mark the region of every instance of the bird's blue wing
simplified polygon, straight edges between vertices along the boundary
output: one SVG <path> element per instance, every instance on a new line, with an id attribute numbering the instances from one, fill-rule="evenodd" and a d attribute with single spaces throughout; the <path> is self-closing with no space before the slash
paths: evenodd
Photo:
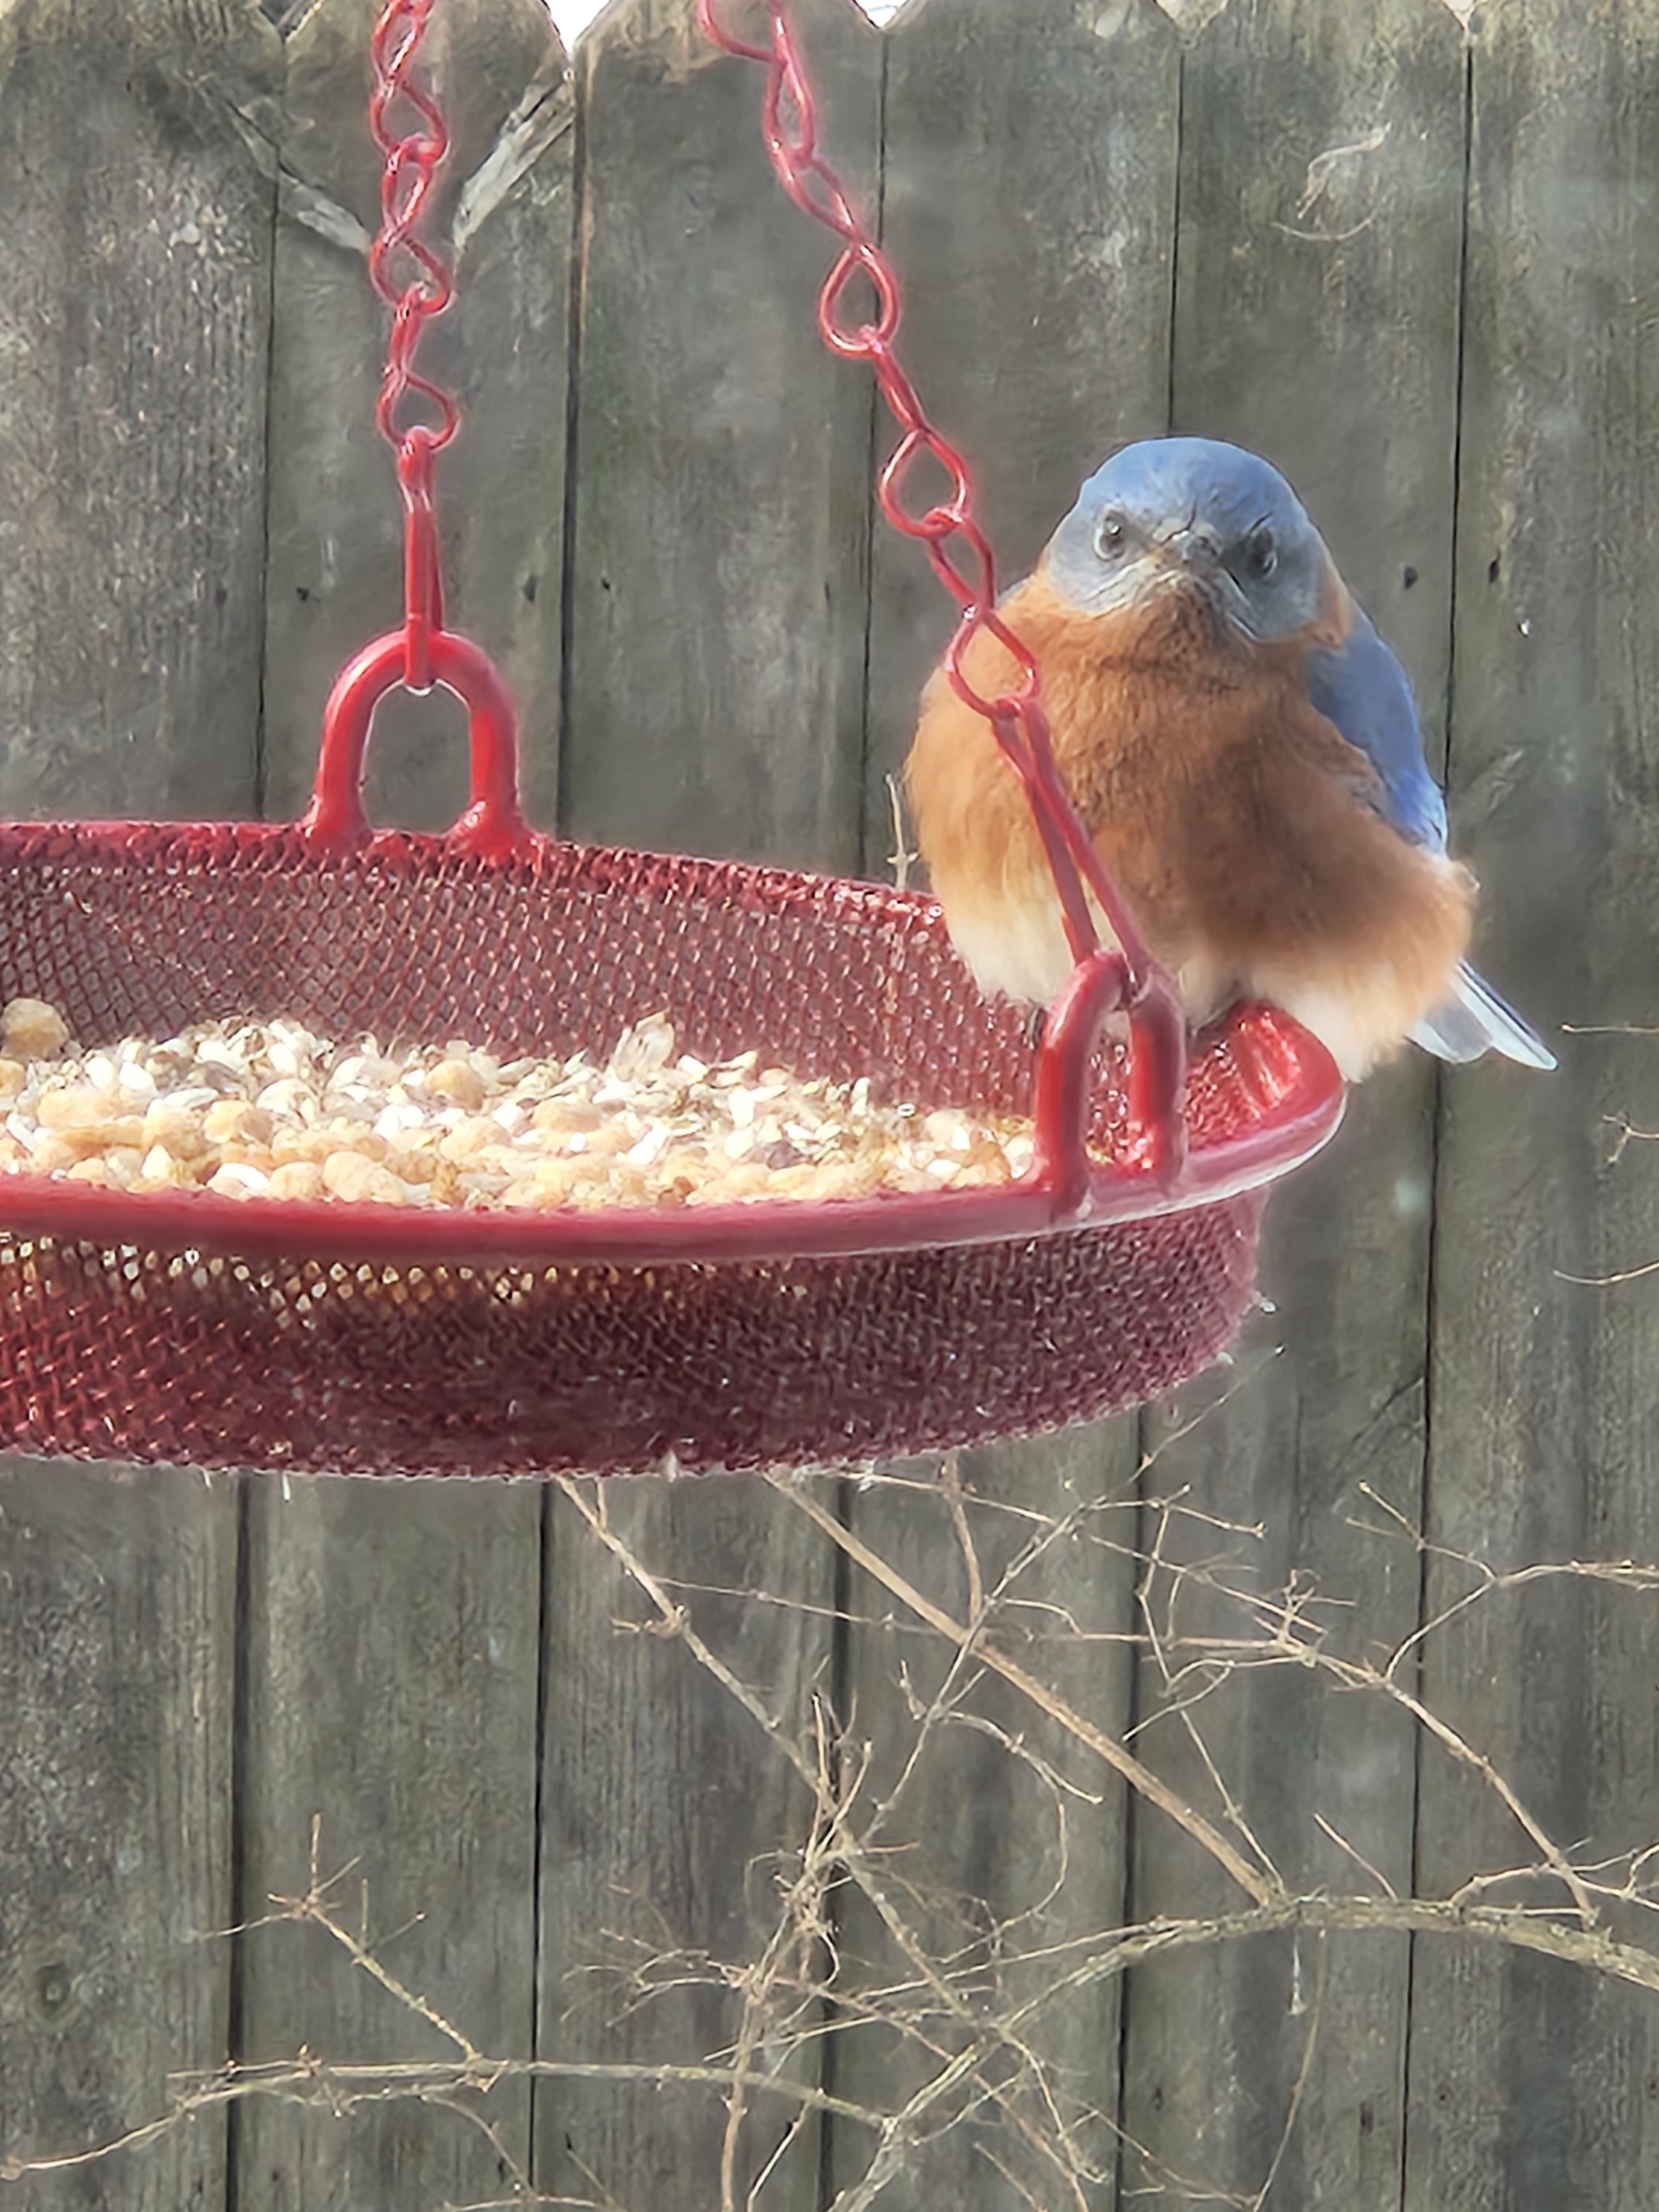
<path id="1" fill-rule="evenodd" d="M 1380 808 L 1391 824 L 1410 841 L 1441 852 L 1446 847 L 1447 824 L 1444 800 L 1424 759 L 1417 712 L 1403 668 L 1362 611 L 1355 605 L 1350 634 L 1340 647 L 1314 647 L 1306 658 L 1306 682 L 1311 703 L 1370 763 L 1380 781 Z"/>

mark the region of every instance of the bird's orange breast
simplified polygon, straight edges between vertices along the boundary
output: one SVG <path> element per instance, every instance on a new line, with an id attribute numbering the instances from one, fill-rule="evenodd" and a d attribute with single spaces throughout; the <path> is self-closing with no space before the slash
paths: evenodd
<path id="1" fill-rule="evenodd" d="M 1358 993 L 1369 1001 L 1346 1061 L 1364 1064 L 1403 1035 L 1448 986 L 1468 935 L 1472 887 L 1462 870 L 1401 838 L 1364 800 L 1376 787 L 1370 765 L 1307 700 L 1300 647 L 1254 647 L 1221 634 L 1200 602 L 1173 589 L 1130 610 L 1091 617 L 1068 605 L 1040 573 L 1006 598 L 1001 614 L 1036 656 L 1057 757 L 1075 804 L 1157 956 L 1181 977 L 1195 1018 L 1245 991 L 1287 1005 Z M 959 701 L 941 672 L 928 684 L 906 776 L 918 844 L 958 945 L 986 988 L 1046 1001 L 1070 966 L 1046 864 L 1024 793 L 983 720 Z M 966 659 L 969 679 L 987 694 L 1013 683 L 1012 657 L 982 634 Z"/>

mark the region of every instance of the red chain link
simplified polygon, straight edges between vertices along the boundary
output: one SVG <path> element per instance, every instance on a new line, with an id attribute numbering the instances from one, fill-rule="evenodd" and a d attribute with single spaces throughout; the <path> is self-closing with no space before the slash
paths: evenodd
<path id="1" fill-rule="evenodd" d="M 769 36 L 764 46 L 738 38 L 722 21 L 716 0 L 697 0 L 697 22 L 706 36 L 727 52 L 765 65 L 768 74 L 763 111 L 764 140 L 776 175 L 795 204 L 842 240 L 843 248 L 820 294 L 817 325 L 828 347 L 844 358 L 867 362 L 902 435 L 878 475 L 878 504 L 894 528 L 922 544 L 937 575 L 963 611 L 944 662 L 950 682 L 963 701 L 985 718 L 1027 793 L 1052 872 L 1074 963 L 1103 957 L 1084 885 L 1093 893 L 1121 949 L 1122 974 L 1116 1001 L 1131 1008 L 1139 1039 L 1133 1081 L 1137 1111 L 1157 1137 L 1161 1167 L 1173 1176 L 1185 1153 L 1178 1103 L 1184 1063 L 1184 1024 L 1172 984 L 1156 963 L 1070 800 L 1054 761 L 1050 728 L 1040 700 L 1040 672 L 1030 650 L 999 616 L 994 552 L 975 514 L 972 476 L 962 454 L 935 428 L 894 348 L 903 308 L 898 276 L 854 210 L 842 183 L 817 151 L 817 112 L 784 0 L 766 0 Z M 981 633 L 991 634 L 1016 664 L 1016 687 L 988 699 L 965 673 L 964 658 Z M 905 503 L 905 486 L 925 459 L 944 471 L 949 492 L 916 512 Z M 857 320 L 848 296 L 860 276 L 873 292 L 874 319 Z"/>
<path id="2" fill-rule="evenodd" d="M 454 398 L 415 368 L 415 358 L 427 320 L 446 310 L 453 294 L 450 270 L 436 252 L 413 234 L 450 142 L 439 107 L 410 75 L 434 0 L 386 0 L 374 30 L 371 46 L 374 85 L 369 109 L 370 129 L 386 158 L 381 191 L 382 222 L 369 255 L 370 280 L 393 313 L 387 359 L 376 418 L 380 431 L 393 445 L 405 514 L 405 685 L 421 693 L 433 686 L 430 640 L 444 625 L 433 482 L 434 456 L 457 434 L 459 411 Z M 436 420 L 399 419 L 410 394 L 425 401 Z M 391 110 L 400 101 L 416 120 L 400 137 L 391 125 Z"/>

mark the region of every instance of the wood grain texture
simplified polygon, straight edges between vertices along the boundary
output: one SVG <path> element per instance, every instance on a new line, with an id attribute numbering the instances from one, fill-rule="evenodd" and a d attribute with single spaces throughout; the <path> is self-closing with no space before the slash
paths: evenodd
<path id="1" fill-rule="evenodd" d="M 257 130 L 281 78 L 276 33 L 240 0 L 162 0 L 143 9 L 106 8 L 97 0 L 19 0 L 0 19 L 0 744 L 6 807 L 13 813 L 248 814 L 254 799 L 273 172 Z"/>
<path id="2" fill-rule="evenodd" d="M 538 2053 L 544 2058 L 588 2063 L 694 2064 L 728 2058 L 741 2023 L 741 1974 L 758 1960 L 780 1915 L 782 1892 L 807 1831 L 811 1799 L 773 1737 L 808 1737 L 811 1694 L 830 1687 L 829 1616 L 835 1592 L 834 1554 L 775 1494 L 750 1478 L 703 1477 L 692 1481 L 614 1480 L 590 1497 L 629 1553 L 664 1581 L 693 1628 L 770 1717 L 765 1728 L 703 1667 L 566 1497 L 555 1500 L 547 1563 L 547 1730 L 544 1791 Z M 726 2108 L 715 2089 L 559 2080 L 537 2084 L 537 2185 L 552 2196 L 629 2208 L 719 2203 Z M 809 2123 L 756 2201 L 767 2212 L 807 2212 L 817 2203 L 817 2129 Z M 786 2099 L 757 2098 L 732 2166 L 739 2204 L 797 2113 Z"/>
<path id="3" fill-rule="evenodd" d="M 1019 2031 L 990 2045 L 973 2075 L 933 2111 L 880 2202 L 907 2212 L 947 2204 L 981 2212 L 1022 2203 L 1066 2204 L 1080 2176 L 1091 2205 L 1109 2203 L 1115 2167 L 1120 1983 L 1109 1978 L 1043 2004 L 1044 1993 L 1119 1920 L 1126 1875 L 1127 1806 L 1117 1778 L 1025 1697 L 989 1675 L 856 1568 L 848 1583 L 844 1705 L 855 1754 L 869 1759 L 857 1815 L 885 1904 L 915 1944 L 908 1950 L 855 1883 L 841 1891 L 836 1937 L 845 2021 L 835 2040 L 830 2079 L 836 2094 L 869 2110 L 895 2114 L 995 2016 L 1038 2006 Z M 1119 1735 L 1130 1717 L 1136 1495 L 1133 1421 L 1126 1419 L 959 1455 L 960 1518 L 937 1459 L 895 1469 L 915 1488 L 853 1487 L 848 1516 L 858 1538 L 955 1620 L 980 1626 L 981 1633 L 1098 1727 Z M 830 2174 L 836 2189 L 856 2185 L 876 2148 L 867 2128 L 832 2119 Z M 918 1957 L 934 1961 L 960 2012 L 918 1984 Z M 876 2021 L 854 2026 L 859 2000 L 874 2002 Z"/>
<path id="4" fill-rule="evenodd" d="M 560 46 L 539 0 L 482 0 L 436 12 L 423 56 L 453 130 L 453 147 L 423 228 L 454 264 L 456 299 L 422 337 L 419 365 L 460 398 L 463 427 L 435 468 L 447 619 L 495 658 L 520 707 L 525 793 L 532 818 L 550 823 L 555 805 L 564 489 L 573 99 Z M 379 157 L 368 128 L 368 41 L 375 11 L 360 0 L 325 0 L 305 16 L 289 42 L 272 375 L 264 787 L 267 814 L 286 819 L 302 811 L 314 780 L 323 706 L 336 674 L 356 649 L 402 620 L 402 518 L 392 455 L 374 426 L 390 317 L 368 281 L 366 252 L 380 220 Z M 368 789 L 373 817 L 427 829 L 448 827 L 467 798 L 465 715 L 441 691 L 424 700 L 394 693 L 378 714 Z"/>
<path id="5" fill-rule="evenodd" d="M 386 1963 L 487 2051 L 521 2059 L 532 2050 L 541 1498 L 524 1486 L 316 1484 L 284 1491 L 270 1478 L 251 1498 L 243 1911 L 257 1917 L 270 1892 L 302 1887 L 312 1816 L 322 1815 L 325 1869 L 361 1854 L 374 1931 L 393 1932 Z M 571 110 L 557 40 L 533 0 L 485 0 L 434 14 L 429 64 L 454 137 L 430 231 L 455 257 L 457 301 L 423 343 L 421 361 L 461 396 L 464 428 L 437 470 L 448 619 L 495 656 L 521 708 L 530 811 L 551 815 L 562 524 Z M 391 458 L 373 422 L 387 323 L 362 258 L 378 216 L 378 159 L 367 131 L 367 41 L 374 11 L 355 0 L 327 0 L 302 17 L 289 42 L 273 374 L 265 799 L 273 817 L 299 812 L 313 776 L 323 699 L 344 659 L 400 617 L 402 524 Z M 246 2112 L 237 2161 L 244 2204 L 362 2205 L 483 2199 L 503 2192 L 510 2179 L 484 2135 L 453 2113 L 408 2103 L 337 2121 L 269 2104 Z M 245 2050 L 276 2057 L 307 2045 L 349 2059 L 446 2055 L 444 2040 L 370 1986 L 317 1931 L 282 1927 L 247 1938 L 240 2030 Z M 453 700 L 395 695 L 379 716 L 368 788 L 372 815 L 417 826 L 446 827 L 465 801 L 465 722 Z M 496 2089 L 482 2109 L 512 2162 L 529 2159 L 529 2094 L 523 2084 Z"/>
<path id="6" fill-rule="evenodd" d="M 562 827 L 576 836 L 844 867 L 857 855 L 869 392 L 822 349 L 811 318 L 828 245 L 779 190 L 760 149 L 760 73 L 711 52 L 695 30 L 690 0 L 636 0 L 606 15 L 580 50 L 582 161 L 568 722 L 562 759 Z M 694 2063 L 727 2048 L 740 2010 L 720 1972 L 755 1959 L 777 1911 L 776 1875 L 805 1835 L 808 1796 L 773 1744 L 678 1643 L 637 1632 L 652 1611 L 566 1500 L 557 1504 L 547 1559 L 547 1695 L 538 2050 L 547 2058 Z M 809 1686 L 830 1682 L 834 1565 L 824 1543 L 757 1484 L 612 1485 L 605 1498 L 618 1534 L 673 1585 L 697 1626 L 787 1730 L 804 1725 Z M 725 2111 L 714 2094 L 538 2083 L 536 2175 L 541 2189 L 630 2207 L 718 2200 Z M 825 149 L 862 191 L 875 170 L 876 36 L 842 0 L 817 0 L 797 12 L 821 98 Z M 763 2203 L 803 2212 L 816 2200 L 817 2129 L 809 2125 L 768 2181 Z M 739 2203 L 793 2112 L 768 2100 L 743 2136 L 734 2168 Z M 684 1947 L 684 1985 L 638 2005 L 614 1972 Z"/>
<path id="7" fill-rule="evenodd" d="M 833 262 L 832 240 L 787 200 L 772 175 L 759 136 L 760 71 L 713 50 L 696 30 L 691 0 L 635 0 L 606 13 L 583 43 L 582 266 L 569 691 L 562 827 L 583 838 L 854 869 L 861 767 L 870 394 L 867 380 L 827 353 L 814 328 L 815 298 Z M 823 147 L 866 209 L 874 198 L 878 36 L 847 0 L 810 0 L 793 12 L 822 106 Z"/>
<path id="8" fill-rule="evenodd" d="M 1490 14 L 1476 42 L 1453 725 L 1453 817 L 1483 878 L 1492 943 L 1541 1018 L 1589 1024 L 1659 1020 L 1659 753 L 1650 708 L 1659 668 L 1652 611 L 1659 585 L 1653 409 L 1659 378 L 1650 303 L 1659 285 L 1659 21 L 1650 9 L 1538 3 Z M 1639 1142 L 1613 1160 L 1615 1115 L 1651 1127 L 1659 1068 L 1651 1036 L 1564 1036 L 1559 1073 L 1541 1085 L 1456 1078 L 1447 1087 L 1441 1158 L 1428 1535 L 1501 1571 L 1538 1561 L 1659 1557 L 1654 1452 L 1659 1313 L 1648 1281 L 1596 1291 L 1560 1279 L 1638 1266 L 1659 1253 L 1659 1161 Z M 1651 2200 L 1659 2149 L 1659 2046 L 1651 2005 L 1581 1972 L 1419 1943 L 1414 1986 L 1407 2204 L 1416 2212 L 1547 2204 L 1563 2212 L 1631 2212 Z M 1659 1765 L 1652 1728 L 1656 1597 L 1565 1579 L 1492 1598 L 1425 1644 L 1424 1694 L 1506 1776 L 1543 1827 L 1586 1863 L 1650 1843 L 1659 1830 Z M 1536 1854 L 1486 1790 L 1425 1755 L 1418 1846 L 1422 1887 L 1434 1893 Z M 1430 1615 L 1474 1583 L 1472 1571 L 1436 1558 L 1427 1574 Z M 1650 1944 L 1650 1921 L 1614 1911 L 1611 1923 Z"/>
<path id="9" fill-rule="evenodd" d="M 1004 586 L 1026 574 L 1085 477 L 1117 442 L 1166 428 L 1179 52 L 1171 25 L 1152 0 L 918 0 L 889 33 L 882 234 L 905 289 L 902 356 L 940 429 L 969 459 Z M 950 639 L 957 611 L 919 548 L 878 520 L 873 540 L 865 870 L 885 875 L 893 834 L 886 777 L 898 769 L 913 733 L 921 689 Z M 896 441 L 884 409 L 878 423 L 878 451 L 884 455 Z M 937 489 L 923 470 L 914 485 L 913 510 Z"/>
<path id="10" fill-rule="evenodd" d="M 1170 24 L 1151 3 L 1103 7 L 1051 0 L 1012 10 L 997 0 L 921 0 L 888 33 L 882 235 L 905 289 L 902 355 L 941 429 L 969 459 L 1005 584 L 1026 573 L 1086 473 L 1121 439 L 1162 431 L 1167 410 L 1179 59 Z M 961 1718 L 939 1721 L 892 1817 L 907 1841 L 905 1908 L 939 1955 L 978 1959 L 1012 2002 L 1030 1990 L 1019 1953 L 1112 1924 L 1122 1906 L 1127 1833 L 1121 1794 L 1050 1724 L 984 1681 L 966 1691 Z M 908 751 L 921 687 L 948 640 L 955 612 L 920 551 L 878 519 L 873 526 L 865 872 L 886 876 L 895 841 L 886 781 Z M 998 1637 L 1035 1638 L 1042 1671 L 1098 1724 L 1117 1732 L 1130 1717 L 1131 1677 L 1121 1647 L 1063 1649 L 1031 1624 L 1072 1615 L 1109 1637 L 1129 1626 L 1133 1577 L 1126 1558 L 1085 1539 L 1064 1544 L 1023 1575 Z M 1133 1495 L 1139 1444 L 1133 1419 L 967 1456 L 963 1480 L 1030 1519 L 969 1513 L 989 1588 L 1042 1516 L 1061 1517 L 1091 1498 Z M 854 1577 L 844 1669 L 848 1714 L 876 1756 L 869 1802 L 890 1787 L 950 1656 L 940 1639 L 893 1621 L 893 1606 Z M 1020 2092 L 919 2148 L 883 2202 L 982 2209 L 1014 2202 L 1017 2185 L 1047 2203 L 1066 2185 L 1020 2124 L 1054 2136 L 1026 2074 Z M 1043 2016 L 1030 2037 L 1073 2133 L 1071 2155 L 1109 2191 L 1115 2163 L 1118 1987 L 1109 1980 Z M 963 1555 L 937 1498 L 855 1490 L 848 1510 L 854 1533 L 960 1618 L 967 1585 Z M 832 2076 L 839 2094 L 890 2112 L 939 2062 L 889 2029 L 867 2029 L 838 2041 Z M 849 1894 L 841 1936 L 849 1990 L 887 1987 L 908 1971 L 868 1906 Z M 867 2133 L 835 2123 L 831 2168 L 836 2187 L 854 2183 L 871 2156 Z M 989 1722 L 1093 1794 L 1068 1802 L 978 1722 Z M 988 2062 L 987 2077 L 1013 2079 L 1019 2066 L 1005 2050 Z M 877 427 L 879 453 L 894 438 L 884 410 Z"/>
<path id="11" fill-rule="evenodd" d="M 1185 56 L 1173 397 L 1176 429 L 1231 438 L 1275 460 L 1303 495 L 1351 586 L 1405 659 L 1437 752 L 1447 678 L 1464 109 L 1459 27 L 1437 0 L 1395 0 L 1364 12 L 1269 0 L 1212 21 Z M 1419 1575 L 1410 1548 L 1363 1533 L 1364 1483 L 1414 1517 L 1422 1488 L 1433 1072 L 1414 1054 L 1368 1082 L 1331 1152 L 1273 1202 L 1263 1255 L 1262 1284 L 1275 1309 L 1250 1330 L 1232 1379 L 1212 1377 L 1150 1425 L 1157 1439 L 1223 1400 L 1156 1462 L 1148 1489 L 1232 1527 L 1170 1523 L 1166 1557 L 1268 1593 L 1297 1578 L 1328 1598 L 1333 1647 L 1358 1655 L 1389 1648 L 1415 1624 Z M 1135 2144 L 1125 2179 L 1181 2206 L 1261 2189 L 1274 2165 L 1285 2202 L 1391 2205 L 1399 2194 L 1407 1982 L 1406 1942 L 1276 1938 L 1189 1954 L 1131 1977 L 1123 2123 Z M 1315 1824 L 1318 1814 L 1398 1886 L 1410 1882 L 1414 1742 L 1405 1717 L 1297 1669 L 1223 1674 L 1191 1713 L 1220 1778 L 1206 1776 L 1174 1707 L 1184 1703 L 1152 1664 L 1143 1680 L 1144 1754 L 1218 1814 L 1223 1790 L 1292 1887 L 1367 1886 L 1368 1878 Z M 1135 1918 L 1203 1916 L 1237 1900 L 1190 1848 L 1141 1826 L 1131 1897 Z M 1174 1671 L 1192 1651 L 1177 1639 L 1260 1631 L 1237 1604 L 1161 1577 L 1152 1593 Z"/>
<path id="12" fill-rule="evenodd" d="M 313 1818 L 320 1819 L 323 1873 L 355 1863 L 332 1894 L 342 1918 L 397 1976 L 491 2056 L 528 2057 L 532 2027 L 541 1494 L 532 1486 L 346 1481 L 250 1478 L 245 1790 L 240 1808 L 244 1921 L 269 1913 L 271 1896 L 305 1893 Z M 458 2112 L 415 2100 L 356 2111 L 348 2118 L 263 2100 L 241 2108 L 237 2160 L 241 2207 L 266 2209 L 462 2203 L 508 2194 L 510 2177 L 494 2147 Z M 257 1928 L 243 1939 L 241 2055 L 250 2061 L 292 2057 L 303 2047 L 343 2063 L 456 2057 L 455 2047 L 358 1972 L 321 1930 L 289 1924 Z M 509 2082 L 477 2106 L 520 2168 L 528 2157 L 528 2089 Z"/>
<path id="13" fill-rule="evenodd" d="M 0 15 L 0 803 L 7 816 L 248 813 L 254 806 L 263 553 L 263 470 L 274 173 L 259 138 L 281 75 L 278 40 L 247 7 L 193 0 L 117 10 L 70 0 L 21 0 Z M 77 2153 L 166 2112 L 170 2072 L 216 2067 L 228 2049 L 230 1946 L 203 1940 L 230 1925 L 235 1525 L 234 1492 L 188 1474 L 21 1463 L 0 1477 L 0 2157 Z M 209 2119 L 144 2150 L 9 2190 L 29 2212 L 108 2205 L 156 2212 L 223 2198 L 224 2124 Z"/>
<path id="14" fill-rule="evenodd" d="M 232 1647 L 236 1544 L 234 1486 L 185 1471 L 7 1461 L 0 1470 L 0 2163 L 82 2153 L 167 2112 L 171 2075 L 218 2067 L 227 2049 L 231 1946 L 211 1939 L 231 1924 Z M 162 2212 L 223 2201 L 225 2123 L 211 2114 L 158 2142 L 81 2168 L 27 2177 L 1 2191 L 19 2212 Z"/>

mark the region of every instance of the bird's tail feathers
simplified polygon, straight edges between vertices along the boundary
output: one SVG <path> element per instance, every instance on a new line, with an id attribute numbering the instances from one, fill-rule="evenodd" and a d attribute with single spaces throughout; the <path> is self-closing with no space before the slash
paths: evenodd
<path id="1" fill-rule="evenodd" d="M 1413 1041 L 1443 1060 L 1457 1063 L 1473 1061 L 1492 1050 L 1522 1065 L 1547 1071 L 1557 1066 L 1555 1057 L 1529 1025 L 1466 963 L 1460 963 L 1451 995 L 1421 1018 L 1410 1033 Z"/>

